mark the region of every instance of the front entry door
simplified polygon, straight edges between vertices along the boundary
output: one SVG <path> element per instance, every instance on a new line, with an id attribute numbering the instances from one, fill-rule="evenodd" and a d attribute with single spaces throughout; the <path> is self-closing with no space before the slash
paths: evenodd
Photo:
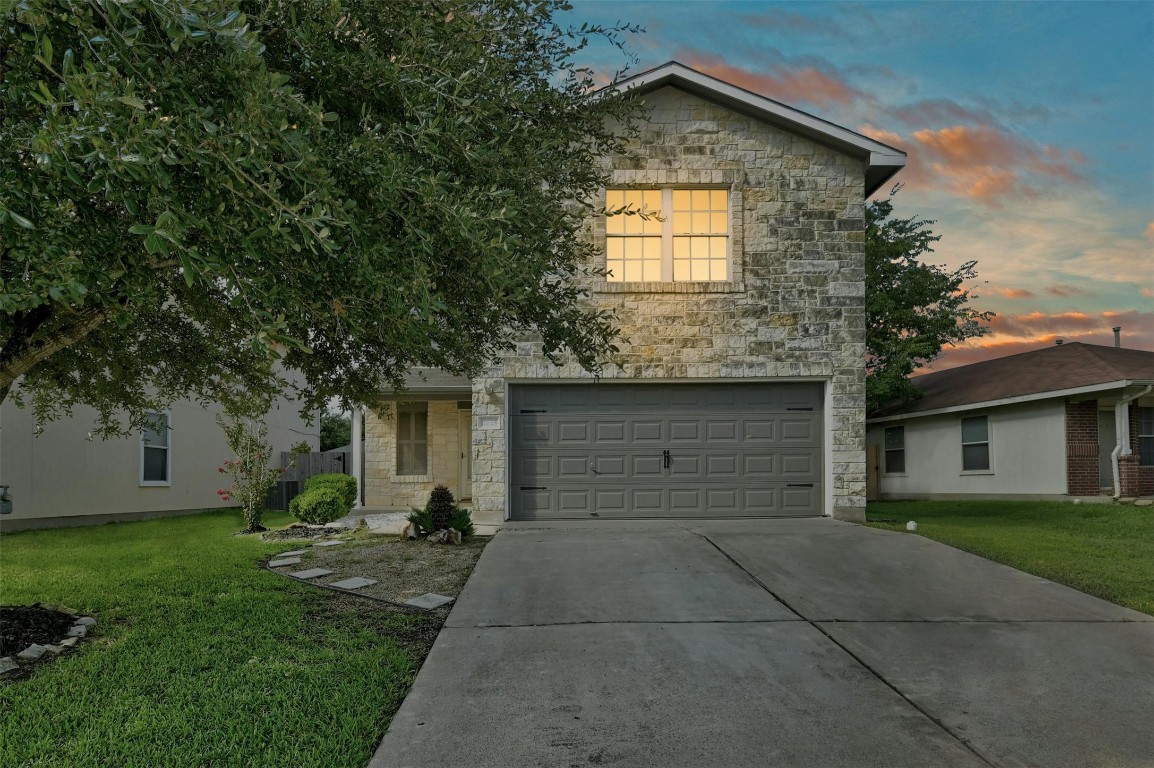
<path id="1" fill-rule="evenodd" d="M 1098 434 L 1099 456 L 1100 488 L 1113 488 L 1113 476 L 1111 456 L 1117 441 L 1116 434 L 1115 415 L 1113 410 L 1098 410 Z"/>
<path id="2" fill-rule="evenodd" d="M 471 463 L 472 445 L 471 433 L 472 414 L 470 410 L 462 410 L 458 412 L 459 416 L 458 432 L 459 436 L 459 474 L 458 485 L 459 489 L 458 498 L 462 500 L 471 500 Z"/>

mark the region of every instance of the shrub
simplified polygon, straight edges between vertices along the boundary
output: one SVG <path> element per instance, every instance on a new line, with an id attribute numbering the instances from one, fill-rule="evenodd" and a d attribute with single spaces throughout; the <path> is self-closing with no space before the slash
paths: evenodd
<path id="1" fill-rule="evenodd" d="M 471 519 L 471 515 L 468 509 L 455 507 L 453 511 L 449 527 L 453 528 L 461 532 L 463 538 L 467 538 L 475 533 L 475 528 Z"/>
<path id="2" fill-rule="evenodd" d="M 355 507 L 357 499 L 357 482 L 353 476 L 339 473 L 313 475 L 307 480 L 305 486 L 305 491 L 323 488 L 327 488 L 333 490 L 344 500 L 346 511 Z"/>
<path id="3" fill-rule="evenodd" d="M 302 522 L 314 524 L 322 524 L 334 521 L 344 516 L 348 512 L 348 508 L 343 497 L 332 488 L 324 487 L 306 489 L 290 502 L 290 513 L 296 518 Z"/>
<path id="4" fill-rule="evenodd" d="M 426 506 L 426 510 L 430 514 L 434 530 L 441 530 L 449 527 L 455 504 L 455 500 L 450 490 L 445 485 L 438 485 L 432 491 Z"/>
<path id="5" fill-rule="evenodd" d="M 434 530 L 430 513 L 426 510 L 421 510 L 413 507 L 411 512 L 408 516 L 407 520 L 413 525 L 417 534 L 422 535 L 428 534 Z"/>

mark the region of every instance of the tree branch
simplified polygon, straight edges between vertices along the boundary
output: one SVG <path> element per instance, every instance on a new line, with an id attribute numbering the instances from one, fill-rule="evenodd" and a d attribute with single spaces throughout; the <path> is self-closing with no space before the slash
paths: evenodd
<path id="1" fill-rule="evenodd" d="M 53 332 L 45 339 L 37 341 L 10 343 L 0 354 L 0 390 L 5 396 L 16 380 L 44 360 L 84 339 L 112 315 L 113 309 L 105 307 L 95 307 L 82 310 L 76 314 L 73 322 Z"/>

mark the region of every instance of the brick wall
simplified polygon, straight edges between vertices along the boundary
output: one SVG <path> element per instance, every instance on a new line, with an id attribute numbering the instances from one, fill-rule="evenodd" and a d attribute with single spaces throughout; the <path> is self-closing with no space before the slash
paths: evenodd
<path id="1" fill-rule="evenodd" d="M 1154 495 L 1154 466 L 1140 466 L 1144 463 L 1150 464 L 1154 463 L 1154 457 L 1144 457 L 1140 455 L 1140 440 L 1139 433 L 1140 415 L 1138 402 L 1132 402 L 1129 407 L 1131 447 L 1136 460 L 1133 472 L 1134 476 L 1129 490 L 1127 490 L 1124 482 L 1123 495 L 1148 496 Z"/>
<path id="2" fill-rule="evenodd" d="M 610 284 L 589 280 L 592 304 L 615 313 L 622 331 L 621 353 L 605 365 L 602 377 L 624 379 L 717 379 L 813 377 L 829 380 L 832 391 L 831 435 L 834 514 L 859 518 L 865 506 L 865 456 L 864 181 L 861 161 L 670 87 L 645 95 L 648 114 L 633 157 L 606 158 L 613 186 L 640 188 L 685 185 L 725 186 L 730 192 L 731 281 L 722 283 L 682 283 Z M 539 339 L 526 334 L 513 352 L 474 382 L 474 492 L 478 519 L 489 522 L 505 518 L 505 379 L 589 379 L 591 375 L 573 363 L 554 367 L 543 354 Z M 603 217 L 591 217 L 584 229 L 600 253 L 596 266 L 604 266 L 605 224 Z"/>
<path id="3" fill-rule="evenodd" d="M 1067 469 L 1067 493 L 1072 496 L 1087 496 L 1099 494 L 1098 402 L 1094 400 L 1075 403 L 1067 401 L 1065 418 Z"/>

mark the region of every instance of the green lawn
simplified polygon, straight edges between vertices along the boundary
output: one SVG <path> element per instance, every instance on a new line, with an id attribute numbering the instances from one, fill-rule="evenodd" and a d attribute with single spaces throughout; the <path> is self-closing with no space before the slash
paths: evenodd
<path id="1" fill-rule="evenodd" d="M 10 534 L 0 537 L 0 604 L 25 604 L 37 601 L 64 606 L 98 618 L 97 630 L 73 653 L 38 668 L 31 679 L 0 686 L 0 766 L 115 766 L 119 768 L 169 766 L 353 767 L 364 766 L 416 673 L 428 646 L 393 639 L 428 635 L 430 617 L 364 608 L 365 602 L 325 593 L 265 572 L 257 566 L 262 555 L 298 547 L 290 542 L 266 543 L 253 536 L 232 536 L 242 525 L 239 513 L 224 511 L 155 521 Z M 288 523 L 287 516 L 274 514 L 265 519 L 268 526 Z"/>
<path id="2" fill-rule="evenodd" d="M 866 512 L 872 526 L 904 531 L 907 520 L 917 521 L 919 534 L 1142 612 L 1154 615 L 1154 507 L 1138 507 L 1110 504 L 1075 504 L 1064 502 L 941 501 L 928 502 L 912 501 L 904 502 L 870 502 Z M 894 522 L 875 522 L 880 517 Z"/>

